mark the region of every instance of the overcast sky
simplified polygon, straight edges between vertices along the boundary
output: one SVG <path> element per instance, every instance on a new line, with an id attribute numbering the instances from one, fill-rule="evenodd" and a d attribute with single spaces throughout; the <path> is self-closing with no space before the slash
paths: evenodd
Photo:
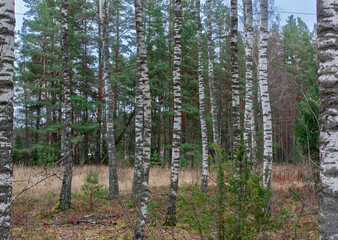
<path id="1" fill-rule="evenodd" d="M 287 17 L 293 14 L 289 13 L 282 13 L 285 12 L 293 12 L 295 16 L 300 17 L 308 26 L 311 31 L 313 30 L 313 27 L 316 22 L 316 0 L 275 0 L 275 4 L 279 12 L 281 21 L 281 26 L 285 25 Z M 26 12 L 27 8 L 24 5 L 23 0 L 15 0 L 16 6 L 15 4 L 16 18 L 16 29 L 18 30 L 21 28 L 23 16 L 22 14 Z M 300 14 L 302 13 L 307 13 L 313 15 Z M 239 0 L 240 4 L 243 1 Z M 230 2 L 229 0 L 226 1 Z"/>

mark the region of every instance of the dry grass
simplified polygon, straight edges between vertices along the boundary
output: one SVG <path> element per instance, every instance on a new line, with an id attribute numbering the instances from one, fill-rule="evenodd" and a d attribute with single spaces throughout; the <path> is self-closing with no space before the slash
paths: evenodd
<path id="1" fill-rule="evenodd" d="M 31 189 L 28 190 L 22 194 L 35 199 L 43 198 L 49 194 L 58 194 L 61 190 L 63 167 L 58 167 L 50 168 L 46 171 L 40 167 L 32 167 L 14 166 L 13 191 L 13 195 L 15 195 L 27 186 L 33 184 L 48 175 L 54 174 L 58 177 L 53 177 L 46 180 Z M 108 166 L 96 166 L 92 165 L 90 166 L 75 166 L 73 171 L 72 190 L 73 193 L 77 193 L 81 192 L 81 186 L 83 185 L 86 175 L 92 170 L 99 173 L 99 183 L 108 186 Z M 149 182 L 150 188 L 167 187 L 170 183 L 170 168 L 151 168 Z M 133 168 L 120 167 L 118 170 L 119 187 L 121 192 L 131 192 L 133 176 Z M 198 184 L 200 180 L 200 170 L 185 170 L 180 170 L 179 185 L 186 184 Z"/>
<path id="2" fill-rule="evenodd" d="M 272 191 L 288 191 L 289 188 L 297 188 L 295 189 L 302 188 L 304 185 L 303 180 L 305 175 L 307 171 L 305 167 L 301 166 L 287 165 L 278 165 L 273 167 L 272 180 Z"/>
<path id="3" fill-rule="evenodd" d="M 44 172 L 42 167 L 32 167 L 14 166 L 13 192 L 13 196 L 25 188 L 29 179 L 29 185 L 34 183 L 41 179 L 46 175 L 55 173 L 58 177 L 49 178 L 31 189 L 25 192 L 24 195 L 37 199 L 42 198 L 50 194 L 58 194 L 61 188 L 63 167 L 50 168 Z M 281 190 L 285 191 L 290 188 L 301 188 L 303 185 L 302 180 L 306 172 L 305 168 L 301 166 L 292 166 L 274 166 L 273 171 L 272 191 Z M 81 192 L 81 187 L 87 174 L 92 170 L 99 173 L 99 179 L 100 183 L 108 186 L 108 166 L 96 166 L 92 165 L 90 166 L 75 166 L 74 168 L 72 186 L 72 192 L 77 193 Z M 149 182 L 150 188 L 155 188 L 168 187 L 170 183 L 170 168 L 151 168 Z M 119 187 L 122 192 L 131 192 L 133 174 L 133 168 L 120 166 L 118 170 Z M 199 185 L 201 174 L 199 169 L 181 169 L 179 177 L 179 185 L 185 184 L 194 185 Z M 215 171 L 211 171 L 209 184 L 214 185 L 215 183 L 216 175 Z"/>
<path id="4" fill-rule="evenodd" d="M 43 178 L 46 174 L 57 173 L 59 178 L 55 177 L 41 183 L 32 189 L 24 193 L 25 197 L 19 198 L 12 206 L 12 239 L 46 239 L 50 240 L 63 239 L 74 239 L 78 240 L 93 239 L 131 239 L 137 216 L 136 205 L 131 204 L 129 193 L 132 185 L 133 169 L 121 166 L 118 169 L 120 189 L 123 193 L 119 201 L 98 201 L 94 210 L 89 209 L 83 200 L 74 198 L 72 204 L 72 209 L 66 212 L 52 211 L 57 201 L 61 186 L 62 168 L 52 168 L 46 172 L 41 168 L 31 168 L 14 166 L 14 195 L 22 190 L 28 182 L 18 180 L 24 180 L 39 173 L 41 174 L 31 179 L 31 184 Z M 306 184 L 304 185 L 302 179 L 308 174 L 306 168 L 290 165 L 288 166 L 274 166 L 272 186 L 273 195 L 271 209 L 273 220 L 282 225 L 269 233 L 269 239 L 318 239 L 317 204 L 316 196 L 310 192 Z M 152 206 L 149 211 L 149 223 L 146 233 L 147 239 L 184 239 L 191 240 L 200 239 L 198 232 L 190 230 L 185 223 L 181 222 L 174 228 L 163 227 L 167 197 L 166 193 L 168 189 L 170 178 L 170 168 L 152 168 L 150 172 L 150 185 Z M 72 192 L 81 192 L 81 187 L 87 174 L 91 170 L 98 172 L 101 184 L 108 185 L 108 166 L 76 166 L 74 170 Z M 191 185 L 200 184 L 200 169 L 192 170 L 180 170 L 180 185 L 185 183 Z M 210 171 L 209 185 L 215 185 L 216 171 Z M 291 214 L 285 221 L 280 219 L 280 213 L 285 209 Z M 98 223 L 83 222 L 88 216 L 92 217 Z M 216 187 L 210 187 L 210 193 L 215 195 Z M 183 211 L 178 206 L 178 212 Z"/>

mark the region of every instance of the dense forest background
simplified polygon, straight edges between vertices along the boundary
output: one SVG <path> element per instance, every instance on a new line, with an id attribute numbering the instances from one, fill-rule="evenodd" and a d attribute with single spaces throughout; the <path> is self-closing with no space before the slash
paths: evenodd
<path id="1" fill-rule="evenodd" d="M 15 123 L 14 162 L 28 166 L 52 163 L 62 158 L 62 141 L 64 118 L 64 96 L 61 69 L 61 15 L 60 11 L 61 1 L 50 0 L 40 1 L 24 0 L 29 9 L 17 38 L 17 58 L 15 82 Z M 280 26 L 277 13 L 271 1 L 269 11 L 268 78 L 272 112 L 273 138 L 273 161 L 277 164 L 304 164 L 314 166 L 318 165 L 318 96 L 316 51 L 317 47 L 315 29 L 310 30 L 301 19 L 290 15 L 285 26 Z M 99 1 L 83 0 L 76 1 L 70 0 L 69 5 L 69 60 L 71 87 L 72 117 L 72 135 L 74 159 L 75 164 L 107 164 L 106 111 L 104 100 L 102 24 Z M 151 164 L 155 166 L 170 165 L 172 141 L 173 117 L 173 58 L 174 46 L 173 42 L 174 10 L 173 1 L 154 1 L 144 1 L 144 18 L 145 34 L 151 91 L 151 115 L 152 119 Z M 113 113 L 117 158 L 120 163 L 133 165 L 135 150 L 135 136 L 134 129 L 136 73 L 136 37 L 134 13 L 134 1 L 112 1 L 109 12 L 109 37 L 111 56 L 111 77 L 114 96 L 114 106 Z M 182 1 L 183 14 L 182 27 L 182 60 L 181 71 L 182 93 L 182 126 L 180 163 L 182 167 L 201 167 L 201 135 L 199 121 L 197 41 L 194 11 L 194 1 Z M 222 150 L 230 151 L 230 121 L 232 114 L 231 95 L 230 10 L 223 1 L 217 0 L 212 3 L 213 48 L 216 101 Z M 259 33 L 259 4 L 254 2 L 254 24 L 253 111 L 254 109 L 259 162 L 262 162 L 263 148 L 262 111 L 258 92 L 257 73 Z M 240 27 L 238 35 L 238 55 L 240 90 L 240 116 L 241 128 L 244 124 L 245 68 L 245 53 L 243 15 L 240 8 Z M 206 29 L 206 6 L 202 4 L 203 47 L 205 90 L 206 95 L 208 138 L 212 143 L 212 128 L 210 94 L 208 82 L 208 55 Z M 209 154 L 213 153 L 209 144 Z"/>

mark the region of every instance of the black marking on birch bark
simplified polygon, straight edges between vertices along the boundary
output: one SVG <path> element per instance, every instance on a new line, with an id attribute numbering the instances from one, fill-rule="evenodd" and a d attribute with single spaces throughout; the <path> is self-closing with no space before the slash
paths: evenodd
<path id="1" fill-rule="evenodd" d="M 337 108 L 338 100 L 338 73 L 337 75 L 338 59 L 337 37 L 338 31 L 337 23 L 338 17 L 338 3 L 334 0 L 317 0 L 317 24 L 318 59 L 319 67 L 318 71 L 319 93 L 319 100 L 320 142 L 320 156 L 321 166 L 320 183 L 319 206 L 319 214 L 318 218 L 319 224 L 319 234 L 321 239 L 325 240 L 338 239 L 338 157 L 338 106 Z"/>
<path id="2" fill-rule="evenodd" d="M 181 39 L 182 17 L 182 11 L 181 0 L 175 0 L 175 20 L 174 33 L 175 31 L 174 40 L 175 40 L 174 55 L 173 81 L 174 85 L 174 118 L 172 150 L 171 171 L 170 189 L 169 192 L 167 206 L 165 221 L 165 225 L 172 226 L 176 226 L 176 206 L 178 186 L 179 168 L 180 150 L 181 136 L 181 126 L 182 122 L 181 111 L 181 80 L 180 76 L 181 58 Z"/>
<path id="3" fill-rule="evenodd" d="M 0 4 L 0 12 L 2 13 L 0 17 L 0 23 L 1 27 L 0 32 L 0 46 L 1 44 L 0 53 L 0 103 L 0 207 L 0 239 L 10 239 L 10 234 L 11 204 L 12 186 L 12 172 L 13 166 L 11 150 L 12 152 L 13 121 L 13 86 L 14 64 L 14 30 L 15 26 L 14 7 L 14 0 L 4 0 L 2 4 Z"/>

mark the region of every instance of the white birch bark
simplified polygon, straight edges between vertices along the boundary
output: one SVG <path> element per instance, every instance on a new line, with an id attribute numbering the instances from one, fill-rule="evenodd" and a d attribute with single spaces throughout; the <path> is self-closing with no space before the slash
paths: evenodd
<path id="1" fill-rule="evenodd" d="M 253 103 L 253 93 L 252 95 L 253 89 L 253 43 L 254 39 L 253 30 L 253 19 L 252 4 L 252 0 L 243 0 L 244 7 L 245 11 L 246 20 L 245 25 L 245 40 L 246 62 L 246 86 L 245 103 L 244 126 L 244 141 L 247 151 L 246 151 L 248 159 L 252 158 L 252 138 L 253 140 L 252 131 L 252 124 L 254 124 Z"/>
<path id="2" fill-rule="evenodd" d="M 208 147 L 207 128 L 206 121 L 205 98 L 205 92 L 203 72 L 203 66 L 202 43 L 202 26 L 200 16 L 200 0 L 196 0 L 196 17 L 197 31 L 198 53 L 198 71 L 199 93 L 199 111 L 201 128 L 202 144 L 202 169 L 201 186 L 201 190 L 203 193 L 207 193 L 208 177 L 209 170 L 208 151 Z"/>
<path id="3" fill-rule="evenodd" d="M 218 113 L 216 105 L 215 79 L 214 78 L 214 65 L 213 50 L 212 19 L 212 15 L 211 10 L 212 6 L 212 2 L 213 1 L 209 0 L 207 2 L 207 25 L 208 53 L 208 57 L 209 63 L 208 67 L 209 81 L 210 96 L 211 108 L 211 112 L 213 131 L 213 143 L 217 145 L 219 147 L 221 147 L 221 144 L 219 130 L 218 117 Z M 218 159 L 217 155 L 215 159 Z"/>
<path id="4" fill-rule="evenodd" d="M 143 83 L 141 79 L 141 71 L 137 70 L 137 78 L 135 96 L 135 148 L 134 171 L 133 181 L 132 194 L 132 200 L 138 200 L 139 195 L 140 193 L 142 169 L 143 147 L 143 114 L 144 110 L 143 107 L 144 103 L 143 98 Z M 140 62 L 139 55 L 140 55 L 139 51 L 140 51 L 138 46 L 137 51 L 137 63 L 139 66 Z M 142 23 L 143 19 L 140 23 L 137 22 L 138 20 L 136 19 L 136 25 Z M 137 67 L 140 68 L 140 66 Z M 143 30 L 143 25 L 142 28 Z"/>
<path id="5" fill-rule="evenodd" d="M 268 36 L 268 0 L 261 0 L 261 19 L 260 34 L 259 57 L 259 64 L 258 62 L 259 70 L 259 78 L 260 92 L 262 108 L 263 120 L 264 142 L 263 165 L 263 186 L 271 189 L 272 167 L 272 129 L 271 110 L 269 92 L 267 77 L 267 58 Z"/>
<path id="6" fill-rule="evenodd" d="M 108 0 L 105 0 L 103 7 L 104 14 L 103 23 L 103 43 L 104 65 L 103 77 L 104 83 L 105 91 L 104 95 L 106 107 L 106 120 L 107 134 L 108 150 L 109 174 L 109 180 L 108 199 L 117 199 L 119 196 L 119 192 L 117 172 L 117 163 L 116 152 L 114 131 L 113 114 L 114 109 L 112 85 L 110 78 L 110 63 L 109 40 L 108 22 L 109 10 L 109 5 Z"/>
<path id="7" fill-rule="evenodd" d="M 318 40 L 318 60 L 319 68 L 318 72 L 319 78 L 319 101 L 320 133 L 320 158 L 321 162 L 320 177 L 319 212 L 319 227 L 320 239 L 325 240 L 333 240 L 338 239 L 338 75 L 337 71 L 338 67 L 338 59 L 337 38 L 338 30 L 337 26 L 338 18 L 338 2 L 335 0 L 317 0 L 317 19 L 318 25 L 317 32 Z"/>
<path id="8" fill-rule="evenodd" d="M 181 38 L 182 16 L 182 11 L 181 0 L 175 0 L 175 14 L 174 37 L 175 42 L 174 51 L 173 76 L 174 92 L 174 117 L 173 136 L 172 151 L 171 170 L 170 189 L 169 191 L 167 208 L 165 220 L 165 224 L 168 226 L 172 226 L 176 225 L 176 206 L 178 185 L 180 152 L 182 116 L 181 111 L 182 107 L 181 100 Z"/>
<path id="9" fill-rule="evenodd" d="M 12 188 L 12 177 L 13 165 L 11 153 L 12 149 L 13 123 L 13 85 L 14 63 L 14 31 L 15 27 L 14 4 L 14 0 L 5 0 L 0 3 L 0 27 L 1 31 L 0 40 L 0 114 L 0 239 L 10 239 L 11 200 Z"/>
<path id="10" fill-rule="evenodd" d="M 61 27 L 62 43 L 61 47 L 62 67 L 62 74 L 64 85 L 64 102 L 65 120 L 65 124 L 63 138 L 63 152 L 65 156 L 64 161 L 65 165 L 63 178 L 62 187 L 60 195 L 59 206 L 61 210 L 66 210 L 70 209 L 71 205 L 71 187 L 72 177 L 73 159 L 72 144 L 71 140 L 72 136 L 71 117 L 72 113 L 71 96 L 71 91 L 70 93 L 71 86 L 69 74 L 69 70 L 68 63 L 69 59 L 68 46 L 68 0 L 62 0 L 61 19 Z"/>
<path id="11" fill-rule="evenodd" d="M 238 0 L 231 0 L 231 43 L 230 47 L 231 51 L 231 63 L 232 85 L 232 126 L 232 149 L 231 153 L 232 155 L 232 159 L 237 163 L 236 158 L 240 143 L 240 97 L 239 95 L 240 91 L 239 79 L 238 66 L 238 45 L 237 47 L 238 39 L 238 10 L 237 6 Z"/>
<path id="12" fill-rule="evenodd" d="M 144 239 L 148 202 L 149 187 L 148 185 L 151 150 L 151 110 L 150 87 L 149 76 L 147 62 L 146 46 L 145 39 L 143 21 L 143 8 L 141 0 L 135 0 L 136 29 L 137 34 L 138 62 L 138 81 L 142 82 L 142 88 L 143 96 L 142 94 L 143 104 L 143 150 L 138 153 L 142 154 L 142 161 L 140 164 L 141 175 L 140 182 L 139 205 L 139 211 L 137 223 L 134 233 L 134 239 Z"/>

